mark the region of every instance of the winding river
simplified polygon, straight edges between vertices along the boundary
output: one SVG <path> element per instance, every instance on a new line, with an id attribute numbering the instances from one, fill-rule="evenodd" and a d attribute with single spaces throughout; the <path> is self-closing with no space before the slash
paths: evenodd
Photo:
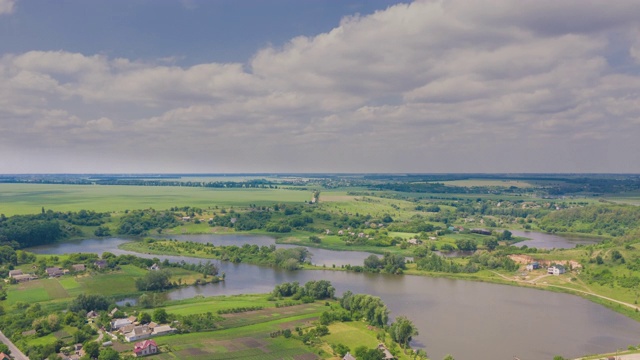
<path id="1" fill-rule="evenodd" d="M 339 293 L 348 290 L 380 296 L 395 316 L 408 315 L 421 331 L 411 344 L 415 347 L 424 348 L 432 359 L 440 359 L 450 352 L 457 360 L 476 359 L 513 359 L 515 355 L 522 360 L 552 359 L 555 354 L 570 357 L 611 351 L 639 343 L 640 324 L 606 308 L 576 296 L 527 288 L 452 279 L 378 274 L 369 274 L 324 270 L 302 271 L 289 271 L 246 264 L 236 264 L 217 261 L 220 271 L 225 272 L 227 281 L 221 283 L 181 288 L 167 293 L 169 299 L 179 299 L 202 295 L 207 296 L 270 292 L 276 284 L 294 281 L 302 283 L 323 279 L 331 281 Z M 117 254 L 129 253 L 116 247 L 130 240 L 118 238 L 106 239 L 93 239 L 52 245 L 30 249 L 37 253 L 57 254 L 81 252 L 101 253 L 107 251 Z M 202 241 L 222 245 L 249 243 L 268 246 L 273 239 L 263 236 L 253 237 L 229 235 L 196 235 L 192 236 L 179 236 L 180 240 Z M 361 264 L 367 253 L 328 251 L 311 248 L 314 264 L 321 260 L 325 264 L 342 263 Z M 169 256 L 155 256 L 163 260 L 198 262 L 203 259 Z"/>

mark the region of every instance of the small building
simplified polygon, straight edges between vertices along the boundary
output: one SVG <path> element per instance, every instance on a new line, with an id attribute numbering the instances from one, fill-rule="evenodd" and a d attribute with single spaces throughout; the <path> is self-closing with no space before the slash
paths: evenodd
<path id="1" fill-rule="evenodd" d="M 418 239 L 412 238 L 413 239 L 409 239 L 408 238 L 407 243 L 415 245 L 419 244 L 418 243 Z"/>
<path id="2" fill-rule="evenodd" d="M 85 271 L 86 269 L 86 268 L 85 264 L 73 264 L 72 267 L 73 271 L 78 272 Z"/>
<path id="3" fill-rule="evenodd" d="M 557 275 L 564 274 L 566 271 L 563 265 L 553 265 L 547 269 L 547 273 L 550 274 Z"/>
<path id="4" fill-rule="evenodd" d="M 23 275 L 23 274 L 22 270 L 18 270 L 20 269 L 16 270 L 10 270 L 9 273 L 9 278 L 14 278 L 14 277 L 19 275 Z"/>
<path id="5" fill-rule="evenodd" d="M 61 268 L 57 267 L 50 267 L 52 268 L 48 268 L 45 270 L 48 276 L 51 277 L 58 277 L 63 275 L 64 273 L 64 272 Z"/>
<path id="6" fill-rule="evenodd" d="M 153 340 L 146 340 L 142 342 L 140 342 L 135 344 L 134 349 L 133 351 L 136 357 L 140 357 L 158 353 L 158 348 L 156 342 Z"/>
<path id="7" fill-rule="evenodd" d="M 174 333 L 176 329 L 170 327 L 172 326 L 168 325 L 160 325 L 153 328 L 153 336 L 160 336 L 169 334 Z"/>
<path id="8" fill-rule="evenodd" d="M 94 263 L 95 266 L 99 269 L 103 269 L 107 267 L 107 261 L 105 260 L 96 260 Z"/>
<path id="9" fill-rule="evenodd" d="M 182 221 L 187 222 L 189 222 L 191 219 L 191 217 L 187 216 L 183 216 L 182 219 Z"/>
<path id="10" fill-rule="evenodd" d="M 343 358 L 341 359 L 344 360 L 356 360 L 356 358 L 348 352 L 347 352 Z"/>
<path id="11" fill-rule="evenodd" d="M 152 330 L 147 327 L 149 326 L 145 325 L 140 325 L 142 326 L 135 326 L 132 331 L 124 335 L 126 341 L 130 342 L 144 339 L 149 338 L 152 334 Z"/>
<path id="12" fill-rule="evenodd" d="M 119 330 L 119 329 L 128 325 L 131 325 L 131 322 L 128 320 L 130 319 L 117 319 L 113 321 L 112 322 L 111 324 L 112 330 Z"/>
<path id="13" fill-rule="evenodd" d="M 102 345 L 104 347 L 112 346 L 113 344 L 113 342 L 111 341 L 105 341 L 107 342 L 103 342 Z"/>
<path id="14" fill-rule="evenodd" d="M 86 316 L 88 319 L 92 319 L 98 317 L 98 313 L 97 312 L 92 310 L 93 311 L 89 311 L 86 315 Z"/>
<path id="15" fill-rule="evenodd" d="M 109 314 L 112 318 L 115 314 L 119 309 L 116 307 L 115 306 Z"/>
<path id="16" fill-rule="evenodd" d="M 537 262 L 533 262 L 531 263 L 526 265 L 526 267 L 525 267 L 527 271 L 532 271 L 540 268 L 540 264 Z"/>
<path id="17" fill-rule="evenodd" d="M 0 352 L 0 360 L 12 360 L 12 358 L 8 355 L 3 352 Z"/>
<path id="18" fill-rule="evenodd" d="M 395 358 L 383 343 L 380 343 L 377 348 L 377 349 L 382 351 L 384 356 L 383 359 L 386 360 L 394 360 Z"/>
<path id="19" fill-rule="evenodd" d="M 37 279 L 37 276 L 36 276 L 32 274 L 24 274 L 20 275 L 16 275 L 12 277 L 18 282 L 22 282 L 29 281 Z"/>
<path id="20" fill-rule="evenodd" d="M 155 263 L 148 269 L 152 271 L 156 271 L 160 270 L 160 268 L 158 264 L 156 263 Z"/>
<path id="21" fill-rule="evenodd" d="M 338 235 L 344 235 L 344 231 L 343 230 L 339 230 L 338 233 Z"/>

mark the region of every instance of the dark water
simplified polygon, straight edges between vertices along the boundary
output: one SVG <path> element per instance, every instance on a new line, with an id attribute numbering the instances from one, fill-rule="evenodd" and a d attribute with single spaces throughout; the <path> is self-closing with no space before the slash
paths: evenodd
<path id="1" fill-rule="evenodd" d="M 270 292 L 276 284 L 293 281 L 304 282 L 323 279 L 331 281 L 339 293 L 348 290 L 380 296 L 388 306 L 393 316 L 408 315 L 419 328 L 420 334 L 414 339 L 413 346 L 424 348 L 432 359 L 441 359 L 450 352 L 457 360 L 474 359 L 512 359 L 516 356 L 523 360 L 552 359 L 555 354 L 570 357 L 612 351 L 637 343 L 640 336 L 640 323 L 576 296 L 494 284 L 427 277 L 356 273 L 324 270 L 291 272 L 273 268 L 223 262 L 216 262 L 228 281 L 204 286 L 180 288 L 167 294 L 170 299 L 189 298 L 198 295 L 207 296 Z M 103 252 L 108 251 L 118 254 L 127 253 L 116 248 L 127 239 L 103 239 L 61 244 L 31 249 L 39 253 Z M 198 262 L 203 260 L 188 257 L 156 256 L 162 259 Z M 220 244 L 219 236 L 209 235 L 209 242 Z"/>
<path id="2" fill-rule="evenodd" d="M 511 230 L 513 235 L 519 237 L 525 237 L 531 239 L 513 244 L 516 246 L 526 245 L 531 248 L 548 249 L 556 248 L 560 249 L 567 248 L 574 248 L 580 244 L 585 245 L 594 244 L 600 242 L 601 240 L 594 238 L 584 238 L 564 235 L 562 236 L 538 232 L 534 232 Z"/>

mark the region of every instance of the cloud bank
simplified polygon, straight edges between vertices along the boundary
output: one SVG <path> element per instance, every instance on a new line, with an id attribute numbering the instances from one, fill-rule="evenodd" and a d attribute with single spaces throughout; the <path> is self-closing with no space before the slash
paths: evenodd
<path id="1" fill-rule="evenodd" d="M 367 16 L 346 17 L 331 31 L 311 37 L 297 36 L 282 46 L 259 49 L 246 63 L 205 63 L 189 67 L 171 66 L 160 60 L 153 62 L 63 51 L 35 51 L 0 55 L 0 149 L 9 159 L 0 164 L 0 172 L 237 172 L 322 172 L 639 172 L 640 134 L 640 35 L 639 1 L 472 1 L 419 1 L 390 7 Z M 13 1 L 0 0 L 0 13 L 13 11 Z"/>

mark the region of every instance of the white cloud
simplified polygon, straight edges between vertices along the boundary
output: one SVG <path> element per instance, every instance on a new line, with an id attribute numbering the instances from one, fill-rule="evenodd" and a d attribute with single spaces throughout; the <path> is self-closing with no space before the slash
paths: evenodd
<path id="1" fill-rule="evenodd" d="M 0 15 L 13 13 L 15 9 L 15 0 L 0 0 Z"/>
<path id="2" fill-rule="evenodd" d="M 311 37 L 297 37 L 282 46 L 260 49 L 248 63 L 206 63 L 188 67 L 175 66 L 163 58 L 154 63 L 61 51 L 33 51 L 0 57 L 0 145 L 41 147 L 88 143 L 86 151 L 108 146 L 143 158 L 174 159 L 176 146 L 182 150 L 181 164 L 202 171 L 223 171 L 233 164 L 238 171 L 609 171 L 596 167 L 605 162 L 621 167 L 615 171 L 640 171 L 632 157 L 640 151 L 636 138 L 640 137 L 640 74 L 614 65 L 611 41 L 628 41 L 629 57 L 640 58 L 636 40 L 640 2 L 553 1 L 545 0 L 533 2 L 452 0 L 448 1 L 421 1 L 393 6 L 368 16 L 347 17 L 331 31 Z M 613 143 L 620 144 L 621 153 L 584 150 Z M 574 154 L 578 162 L 566 164 L 570 156 L 552 157 L 553 151 Z M 580 156 L 595 157 L 590 162 Z"/>

